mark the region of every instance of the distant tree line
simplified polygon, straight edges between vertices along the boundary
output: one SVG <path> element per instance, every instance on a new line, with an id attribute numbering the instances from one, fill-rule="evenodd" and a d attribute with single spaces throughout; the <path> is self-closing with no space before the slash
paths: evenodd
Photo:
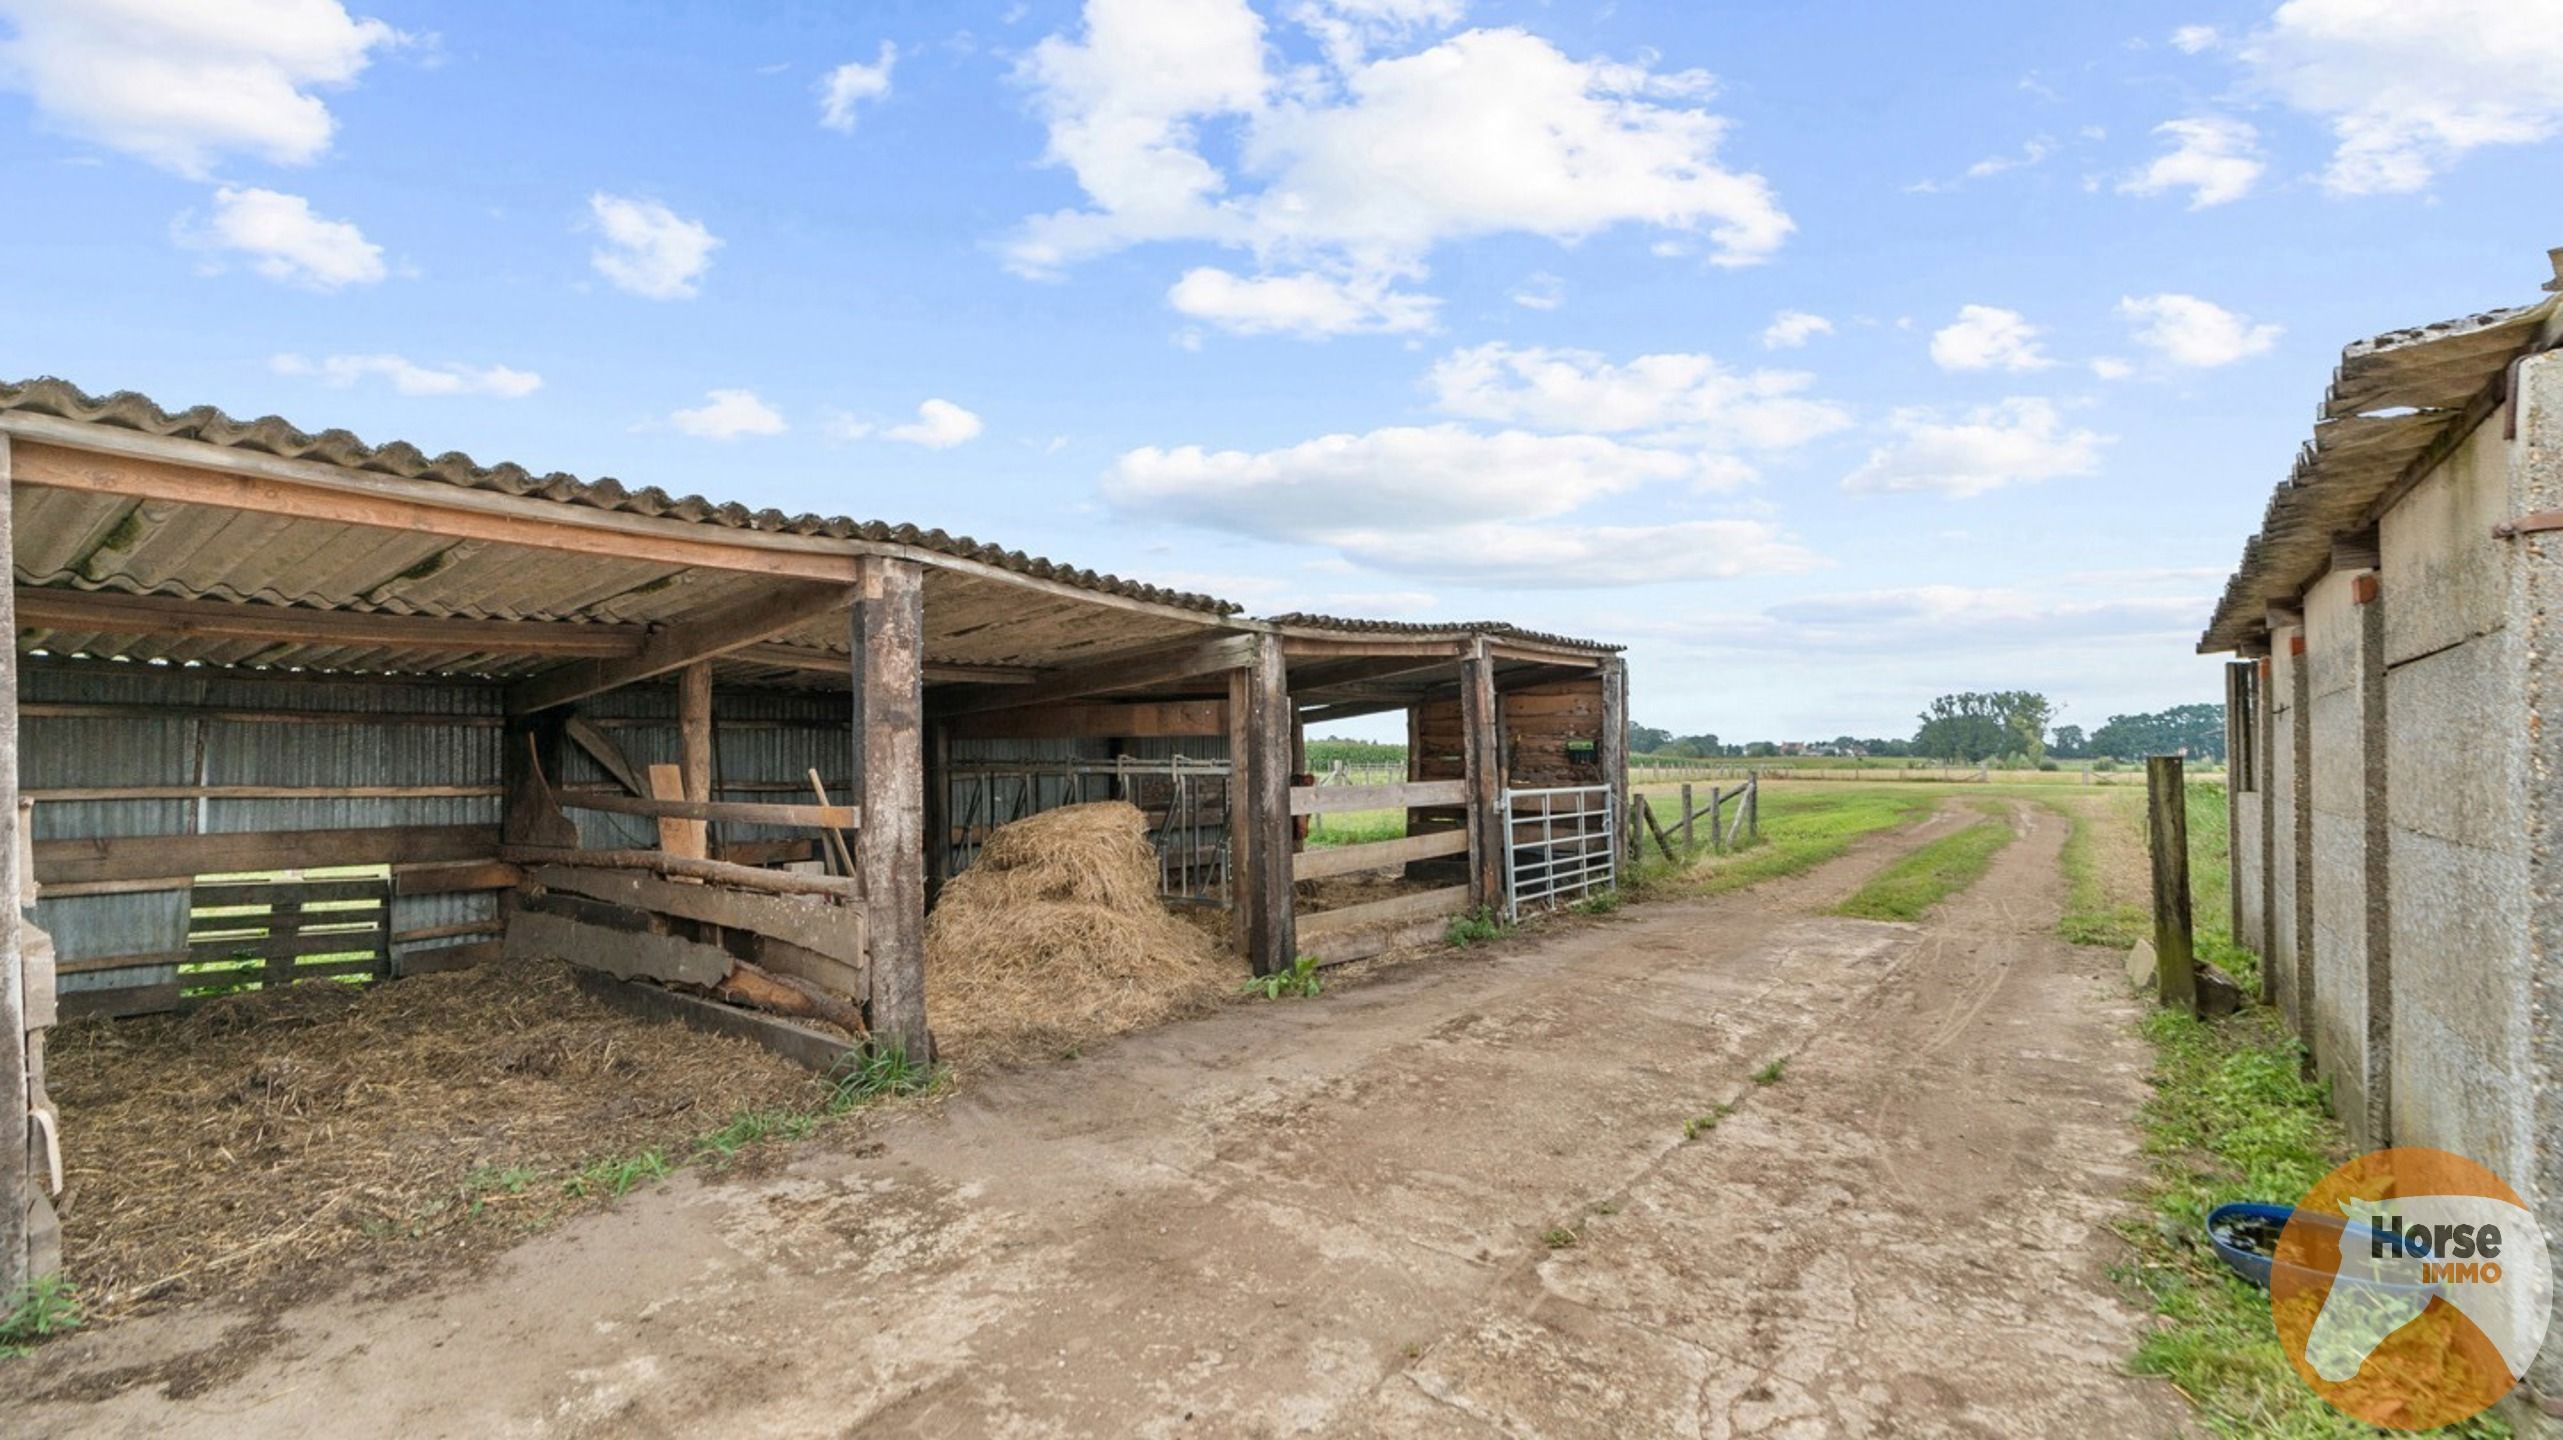
<path id="1" fill-rule="evenodd" d="M 2226 716 L 2223 704 L 2190 704 L 2150 713 L 2112 716 L 2092 733 L 2086 743 L 2088 754 L 2131 761 L 2148 755 L 2180 753 L 2220 763 L 2226 759 Z"/>
<path id="2" fill-rule="evenodd" d="M 2109 759 L 2131 761 L 2148 755 L 2178 753 L 2220 763 L 2225 759 L 2224 707 L 2220 704 L 2190 704 L 2150 713 L 2112 716 L 2097 729 L 2051 724 L 2057 707 L 2042 692 L 2012 691 L 1952 693 L 1935 698 L 1919 716 L 1915 735 L 1909 740 L 1843 735 L 1831 741 L 1788 746 L 1768 740 L 1731 744 L 1714 734 L 1677 735 L 1666 729 L 1632 724 L 1629 744 L 1633 753 L 1692 758 L 1762 758 L 1788 753 L 1824 753 L 1896 758 L 1910 757 L 1965 764 L 2013 761 L 2036 765 L 2051 760 Z"/>

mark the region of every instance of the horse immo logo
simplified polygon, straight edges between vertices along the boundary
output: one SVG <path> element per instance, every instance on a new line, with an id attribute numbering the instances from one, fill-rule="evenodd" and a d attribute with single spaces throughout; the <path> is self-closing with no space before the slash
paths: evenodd
<path id="1" fill-rule="evenodd" d="M 2448 1425 L 2486 1409 L 2512 1390 L 2542 1346 L 2553 1300 L 2550 1261 L 2543 1232 L 2515 1193 L 2493 1173 L 2461 1155 L 2407 1146 L 2373 1152 L 2344 1164 L 2307 1193 L 2276 1243 L 2271 1276 L 2271 1303 L 2279 1337 L 2298 1373 L 2335 1409 L 2369 1423 L 2412 1431 Z"/>

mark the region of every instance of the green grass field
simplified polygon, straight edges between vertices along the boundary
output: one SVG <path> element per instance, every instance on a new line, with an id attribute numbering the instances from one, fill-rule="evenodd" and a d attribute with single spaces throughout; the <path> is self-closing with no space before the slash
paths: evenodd
<path id="1" fill-rule="evenodd" d="M 1651 838 L 1640 846 L 1632 867 L 1631 888 L 1649 896 L 1717 894 L 1804 871 L 1840 855 L 1860 837 L 1922 818 L 1941 800 L 1941 794 L 1918 787 L 1847 787 L 1768 785 L 1760 793 L 1760 841 L 1721 854 L 1703 852 L 1682 863 L 1665 861 Z"/>

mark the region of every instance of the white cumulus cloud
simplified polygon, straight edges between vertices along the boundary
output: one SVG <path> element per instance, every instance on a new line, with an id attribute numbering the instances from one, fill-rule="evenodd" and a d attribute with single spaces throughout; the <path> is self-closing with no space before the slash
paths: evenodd
<path id="1" fill-rule="evenodd" d="M 2109 438 L 2086 429 L 2069 429 L 2052 401 L 2016 396 L 1952 419 L 1926 407 L 1902 407 L 1889 418 L 1893 441 L 1878 448 L 1842 482 L 1847 490 L 1871 492 L 1935 492 L 1954 498 L 1971 497 L 2005 487 L 2092 473 Z"/>
<path id="2" fill-rule="evenodd" d="M 1586 504 L 1649 484 L 1693 482 L 1705 473 L 1702 458 L 1677 451 L 1630 445 L 1594 435 L 1547 436 L 1517 431 L 1483 434 L 1454 423 L 1327 436 L 1268 451 L 1209 450 L 1199 446 L 1137 448 L 1119 456 L 1101 487 L 1108 501 L 1134 512 L 1251 535 L 1309 540 L 1354 533 L 1442 528 L 1458 510 L 1485 520 L 1535 520 L 1562 516 Z"/>
<path id="3" fill-rule="evenodd" d="M 531 395 L 543 385 L 540 374 L 500 365 L 478 366 L 459 363 L 423 365 L 396 354 L 331 355 L 316 362 L 303 356 L 289 353 L 272 356 L 269 367 L 279 375 L 314 378 L 335 388 L 350 388 L 366 378 L 387 380 L 399 394 L 414 396 L 476 395 L 512 399 Z"/>
<path id="4" fill-rule="evenodd" d="M 1648 435 L 1651 442 L 1715 451 L 1777 452 L 1793 449 L 1849 426 L 1851 416 L 1840 406 L 1805 396 L 1814 379 L 1804 372 L 1772 370 L 1733 371 L 1705 353 L 1646 354 L 1619 365 L 1592 351 L 1517 346 L 1496 342 L 1452 352 L 1434 365 L 1425 380 L 1439 411 L 1471 419 L 1555 431 Z M 1695 482 L 1717 487 L 1742 477 L 1741 467 L 1728 463 L 1695 476 Z"/>
<path id="5" fill-rule="evenodd" d="M 1433 297 L 1391 289 L 1382 279 L 1337 278 L 1313 272 L 1245 277 L 1207 265 L 1187 271 L 1169 291 L 1168 301 L 1177 311 L 1239 334 L 1284 334 L 1305 338 L 1368 332 L 1398 333 L 1430 329 L 1439 303 Z"/>
<path id="6" fill-rule="evenodd" d="M 705 439 L 727 440 L 745 436 L 768 436 L 782 433 L 788 428 L 783 416 L 749 389 L 742 388 L 718 388 L 707 392 L 704 406 L 673 411 L 667 422 L 681 433 Z"/>
<path id="7" fill-rule="evenodd" d="M 2188 24 L 2177 27 L 2170 35 L 2170 43 L 2184 54 L 2197 54 L 2216 48 L 2222 41 L 2222 35 L 2216 26 L 2204 24 Z"/>
<path id="8" fill-rule="evenodd" d="M 682 217 L 660 202 L 599 192 L 590 197 L 591 216 L 603 242 L 590 253 L 593 268 L 618 288 L 641 297 L 661 300 L 693 298 L 717 248 L 724 243 L 699 221 Z"/>
<path id="9" fill-rule="evenodd" d="M 2270 351 L 2284 329 L 2275 323 L 2254 324 L 2246 317 L 2193 295 L 2164 293 L 2142 297 L 2125 297 L 2119 303 L 2117 311 L 2135 327 L 2134 338 L 2172 363 L 2189 367 L 2214 368 Z"/>
<path id="10" fill-rule="evenodd" d="M 1523 283 L 1510 293 L 1509 298 L 1522 307 L 1544 312 L 1556 310 L 1564 303 L 1565 285 L 1562 278 L 1549 272 L 1541 271 L 1528 276 Z"/>
<path id="11" fill-rule="evenodd" d="M 2001 370 L 2015 372 L 2043 369 L 2054 363 L 2041 349 L 2038 337 L 2043 332 L 2015 310 L 1970 303 L 1961 307 L 1957 320 L 1933 334 L 1929 355 L 1941 369 L 1953 371 Z"/>
<path id="12" fill-rule="evenodd" d="M 377 51 L 399 44 L 400 34 L 382 21 L 354 18 L 335 0 L 17 0 L 0 0 L 0 14 L 15 24 L 16 33 L 0 42 L 0 86 L 27 93 L 47 126 L 200 179 L 222 155 L 239 154 L 278 164 L 309 164 L 328 150 L 335 127 L 334 117 L 315 91 L 353 84 Z"/>
<path id="13" fill-rule="evenodd" d="M 2287 0 L 2239 50 L 2261 87 L 2292 107 L 2327 120 L 2337 143 L 2322 180 L 2335 193 L 2354 195 L 2419 191 L 2440 171 L 2481 146 L 2540 143 L 2563 131 L 2563 20 L 2550 0 Z"/>
<path id="14" fill-rule="evenodd" d="M 2225 117 L 2203 116 L 2169 121 L 2155 127 L 2154 134 L 2165 138 L 2171 148 L 2141 169 L 2120 180 L 2119 191 L 2148 197 L 2184 188 L 2190 195 L 2189 208 L 2197 211 L 2247 196 L 2267 168 L 2259 156 L 2257 131 L 2250 124 Z"/>
<path id="15" fill-rule="evenodd" d="M 1776 314 L 1772 322 L 1761 334 L 1762 343 L 1766 349 L 1801 349 L 1813 336 L 1834 334 L 1834 324 L 1824 316 L 1798 310 L 1783 310 Z"/>
<path id="16" fill-rule="evenodd" d="M 1513 231 L 1570 242 L 1623 223 L 1701 235 L 1720 264 L 1765 260 L 1794 228 L 1764 180 L 1722 163 L 1729 122 L 1702 107 L 1708 77 L 1635 63 L 1576 59 L 1521 29 L 1471 29 L 1410 53 L 1371 55 L 1368 45 L 1457 17 L 1457 7 L 1407 3 L 1303 5 L 1291 14 L 1356 24 L 1358 43 L 1326 44 L 1327 64 L 1279 73 L 1269 63 L 1263 18 L 1243 0 L 1088 0 L 1082 34 L 1044 39 L 1018 69 L 1048 129 L 1047 161 L 1073 173 L 1087 203 L 1027 220 L 1007 249 L 1011 266 L 1042 276 L 1093 256 L 1148 242 L 1201 241 L 1250 251 L 1267 271 L 1312 270 L 1377 286 L 1421 276 L 1436 246 L 1479 235 Z M 1215 128 L 1234 142 L 1208 146 L 1204 132 Z"/>
<path id="17" fill-rule="evenodd" d="M 873 63 L 847 62 L 830 71 L 821 84 L 821 125 L 846 134 L 855 130 L 858 105 L 887 98 L 891 90 L 891 73 L 897 57 L 897 49 L 893 43 L 884 40 Z"/>
<path id="18" fill-rule="evenodd" d="M 940 398 L 930 398 L 920 403 L 917 421 L 886 428 L 881 432 L 885 438 L 933 449 L 947 449 L 974 439 L 982 433 L 984 426 L 979 416 L 957 404 Z"/>
<path id="19" fill-rule="evenodd" d="M 180 242 L 199 249 L 234 252 L 249 257 L 253 269 L 269 279 L 322 291 L 378 282 L 388 274 L 381 247 L 367 240 L 354 223 L 317 216 L 306 198 L 261 188 L 225 186 L 214 192 L 211 216 L 199 225 L 192 216 L 182 216 L 175 229 Z"/>
<path id="20" fill-rule="evenodd" d="M 1346 558 L 1367 567 L 1447 583 L 1494 589 L 1611 589 L 1629 585 L 1796 574 L 1821 567 L 1822 558 L 1770 521 L 1746 519 L 1712 519 L 1629 526 L 1479 521 L 1421 532 L 1345 532 L 1327 538 Z"/>

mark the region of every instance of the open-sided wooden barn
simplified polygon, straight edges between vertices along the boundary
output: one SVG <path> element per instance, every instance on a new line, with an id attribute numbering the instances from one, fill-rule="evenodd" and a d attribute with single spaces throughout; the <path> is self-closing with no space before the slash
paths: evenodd
<path id="1" fill-rule="evenodd" d="M 1252 620 L 1233 607 L 910 527 L 785 515 L 321 434 L 42 381 L 0 387 L 0 514 L 15 567 L 8 681 L 0 690 L 0 1072 L 0 1197 L 0 1294 L 52 1266 L 50 1205 L 66 1144 L 43 1085 L 43 1033 L 57 1018 L 182 1008 L 206 988 L 349 974 L 386 978 L 472 965 L 506 946 L 536 947 L 613 976 L 674 982 L 655 1003 L 710 1013 L 723 1000 L 827 1019 L 918 1056 L 930 1053 L 922 934 L 931 897 L 997 823 L 1079 799 L 1126 798 L 1148 813 L 1168 897 L 1229 905 L 1240 952 L 1262 974 L 1305 954 L 1348 959 L 1466 908 L 1572 894 L 1616 875 L 1625 785 L 1625 673 L 1614 648 L 1491 625 L 1416 626 L 1295 615 Z M 1410 715 L 1409 776 L 1399 785 L 1316 787 L 1296 753 L 1305 724 L 1400 709 Z M 1389 865 L 1448 879 L 1375 904 L 1301 916 L 1293 882 Z M 1397 807 L 1410 814 L 1403 839 L 1311 850 L 1296 842 L 1302 816 Z"/>

